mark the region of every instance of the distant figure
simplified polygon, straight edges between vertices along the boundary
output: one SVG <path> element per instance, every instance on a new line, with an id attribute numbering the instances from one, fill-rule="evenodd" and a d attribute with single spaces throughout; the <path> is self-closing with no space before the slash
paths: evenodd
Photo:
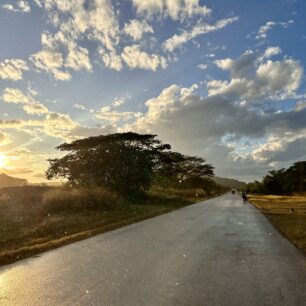
<path id="1" fill-rule="evenodd" d="M 243 191 L 241 195 L 242 197 L 244 205 L 247 201 L 248 201 L 247 196 L 245 191 Z"/>

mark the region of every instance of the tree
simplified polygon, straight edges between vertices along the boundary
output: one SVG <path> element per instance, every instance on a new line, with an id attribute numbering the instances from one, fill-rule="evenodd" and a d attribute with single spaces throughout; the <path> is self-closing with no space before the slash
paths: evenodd
<path id="1" fill-rule="evenodd" d="M 177 152 L 172 152 L 170 151 L 163 154 L 160 159 L 160 166 L 158 170 L 162 173 L 169 175 L 173 175 L 182 180 L 188 177 L 195 176 L 207 177 L 214 176 L 214 167 L 210 164 L 205 164 L 206 160 L 204 158 L 192 156 L 184 155 Z"/>
<path id="2" fill-rule="evenodd" d="M 306 192 L 306 161 L 301 161 L 295 163 L 287 169 L 283 169 L 270 171 L 268 175 L 265 176 L 261 182 L 256 181 L 247 185 L 247 189 L 249 192 L 258 193 L 272 194 L 281 195 L 289 195 L 295 192 Z"/>
<path id="3" fill-rule="evenodd" d="M 203 185 L 206 181 L 206 185 L 212 186 L 212 183 L 209 177 L 214 176 L 214 167 L 210 164 L 206 164 L 206 160 L 203 158 L 192 156 L 184 155 L 180 153 L 176 152 L 169 152 L 164 153 L 161 157 L 159 166 L 157 170 L 157 175 L 160 179 L 160 181 L 170 181 L 170 185 L 179 186 L 179 185 L 194 188 L 198 187 L 189 185 L 193 182 L 196 186 L 200 185 L 202 186 L 198 188 L 203 188 Z"/>
<path id="4" fill-rule="evenodd" d="M 196 176 L 191 176 L 184 180 L 182 185 L 185 188 L 200 189 L 204 191 L 208 194 L 210 194 L 214 191 L 216 191 L 220 189 L 220 185 L 219 187 L 213 180 L 208 177 Z"/>
<path id="5" fill-rule="evenodd" d="M 263 186 L 265 193 L 280 195 L 285 194 L 285 187 L 284 189 L 285 183 L 285 169 L 281 169 L 279 170 L 275 170 L 269 171 L 269 173 L 263 180 Z"/>
<path id="6" fill-rule="evenodd" d="M 125 196 L 133 196 L 143 192 L 149 188 L 152 182 L 155 169 L 159 167 L 163 154 L 171 149 L 170 145 L 164 144 L 153 135 L 147 134 L 143 135 L 131 133 L 121 133 L 97 136 L 75 141 L 71 143 L 64 143 L 56 148 L 61 151 L 66 151 L 70 152 L 64 157 L 55 159 L 49 159 L 50 166 L 46 173 L 47 179 L 62 178 L 67 179 L 71 185 L 101 186 Z"/>
<path id="7" fill-rule="evenodd" d="M 306 190 L 306 161 L 295 162 L 290 168 L 287 169 L 285 173 L 286 179 L 285 188 L 287 193 L 289 194 L 295 192 L 305 192 Z"/>
<path id="8" fill-rule="evenodd" d="M 264 193 L 264 191 L 263 184 L 260 182 L 256 180 L 255 182 L 248 183 L 245 188 L 247 192 L 247 193 L 251 193 L 260 194 Z"/>

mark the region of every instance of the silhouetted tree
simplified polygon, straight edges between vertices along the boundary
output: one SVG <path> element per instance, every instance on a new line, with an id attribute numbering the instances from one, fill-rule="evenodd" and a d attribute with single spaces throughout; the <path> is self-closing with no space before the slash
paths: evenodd
<path id="1" fill-rule="evenodd" d="M 265 176 L 261 182 L 256 181 L 252 183 L 247 184 L 247 189 L 249 192 L 256 193 L 270 194 L 281 195 L 289 195 L 295 192 L 306 192 L 306 161 L 301 161 L 295 163 L 287 169 L 283 169 L 270 171 L 268 175 Z"/>
<path id="2" fill-rule="evenodd" d="M 170 151 L 171 147 L 169 144 L 164 144 L 153 135 L 148 134 L 142 135 L 130 132 L 128 133 L 120 133 L 103 136 L 91 137 L 69 143 L 64 143 L 56 148 L 61 151 L 68 151 L 69 153 L 63 157 L 49 160 L 50 164 L 49 168 L 46 173 L 47 179 L 62 178 L 67 179 L 70 184 L 78 186 L 80 185 L 89 187 L 94 186 L 102 186 L 121 195 L 130 197 L 142 193 L 150 188 L 150 187 L 155 176 L 171 178 L 175 181 L 184 181 L 189 178 L 193 177 L 206 178 L 213 175 L 213 166 L 205 163 L 205 159 L 197 157 L 183 155 L 179 153 Z"/>
<path id="3" fill-rule="evenodd" d="M 66 151 L 70 152 L 64 157 L 55 159 L 49 159 L 50 166 L 46 173 L 47 179 L 62 178 L 66 178 L 71 185 L 99 186 L 103 186 L 110 190 L 126 196 L 132 196 L 140 193 L 146 190 L 150 187 L 155 169 L 160 165 L 161 156 L 172 147 L 167 144 L 163 144 L 160 140 L 156 139 L 156 135 L 141 135 L 134 133 L 119 133 L 103 136 L 91 137 L 69 143 L 64 143 L 56 148 L 61 151 Z"/>

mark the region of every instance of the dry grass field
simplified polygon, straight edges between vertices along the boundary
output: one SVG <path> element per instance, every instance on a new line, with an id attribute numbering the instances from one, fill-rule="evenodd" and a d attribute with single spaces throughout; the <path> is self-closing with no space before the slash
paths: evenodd
<path id="1" fill-rule="evenodd" d="M 286 237 L 300 249 L 306 252 L 306 195 L 284 196 L 273 196 L 257 195 L 253 195 L 249 197 L 249 201 L 255 206 L 264 214 L 267 216 L 274 226 L 280 230 Z"/>
<path id="2" fill-rule="evenodd" d="M 172 190 L 164 191 L 156 189 L 151 191 L 145 198 L 132 202 L 127 202 L 104 190 L 98 189 L 94 190 L 90 193 L 83 189 L 74 190 L 56 187 L 13 187 L 0 189 L 0 264 L 7 264 L 29 256 L 101 233 L 126 225 L 165 213 L 173 210 L 209 198 L 206 194 L 197 190 Z"/>

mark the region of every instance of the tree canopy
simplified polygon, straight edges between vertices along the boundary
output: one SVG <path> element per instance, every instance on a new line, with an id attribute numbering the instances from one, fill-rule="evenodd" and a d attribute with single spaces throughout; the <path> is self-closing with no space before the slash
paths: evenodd
<path id="1" fill-rule="evenodd" d="M 130 133 L 119 133 L 86 138 L 69 143 L 62 144 L 56 148 L 61 151 L 68 151 L 68 154 L 61 158 L 53 159 L 49 160 L 50 166 L 46 173 L 47 179 L 62 178 L 67 179 L 71 185 L 96 186 L 102 186 L 110 190 L 126 196 L 134 195 L 146 191 L 151 185 L 155 175 L 171 175 L 182 180 L 194 176 L 204 177 L 213 175 L 213 169 L 212 165 L 206 164 L 204 159 L 196 157 L 183 155 L 176 152 L 172 152 L 170 144 L 164 144 L 158 139 L 156 135 L 145 134 Z"/>
<path id="2" fill-rule="evenodd" d="M 295 163 L 287 169 L 282 168 L 282 169 L 270 171 L 263 179 L 262 182 L 256 181 L 247 185 L 247 189 L 249 192 L 269 194 L 282 195 L 289 195 L 293 193 L 300 193 L 306 191 L 306 161 L 300 161 Z"/>

